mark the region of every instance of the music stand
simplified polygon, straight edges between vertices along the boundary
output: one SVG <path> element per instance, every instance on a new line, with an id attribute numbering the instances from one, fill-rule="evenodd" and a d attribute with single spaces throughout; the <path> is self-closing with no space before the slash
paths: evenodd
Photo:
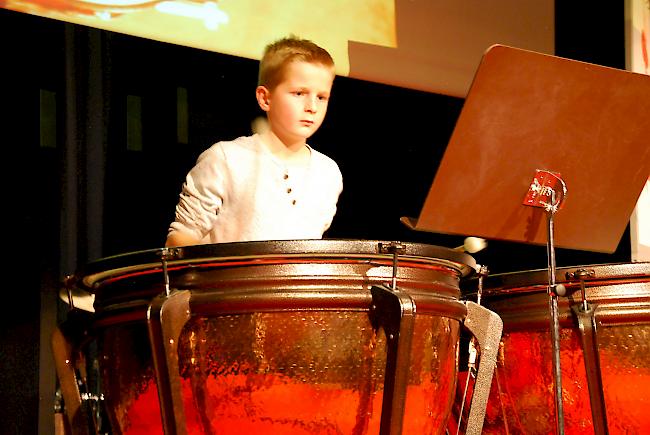
<path id="1" fill-rule="evenodd" d="M 409 227 L 421 231 L 472 236 L 542 245 L 546 244 L 545 211 L 538 208 L 524 207 L 522 203 L 536 170 L 544 169 L 560 173 L 568 188 L 568 197 L 556 220 L 555 242 L 557 247 L 611 253 L 615 251 L 650 172 L 650 77 L 643 75 L 509 47 L 497 45 L 490 48 L 483 57 L 433 183 L 418 218 L 402 218 Z"/>
<path id="2" fill-rule="evenodd" d="M 564 434 L 559 359 L 559 329 L 555 275 L 554 246 L 609 253 L 616 249 L 650 172 L 650 77 L 633 73 L 500 45 L 487 49 L 480 64 L 447 148 L 418 219 L 405 217 L 401 220 L 414 230 L 476 236 L 492 239 L 547 245 L 549 258 L 549 302 L 553 343 L 557 429 Z M 567 184 L 568 196 L 560 211 L 523 206 L 537 169 L 557 174 Z"/>

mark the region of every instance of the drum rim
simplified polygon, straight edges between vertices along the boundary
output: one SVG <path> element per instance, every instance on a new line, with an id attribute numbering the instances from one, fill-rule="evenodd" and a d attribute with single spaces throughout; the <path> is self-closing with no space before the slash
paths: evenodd
<path id="1" fill-rule="evenodd" d="M 95 284 L 104 279 L 118 276 L 130 272 L 160 267 L 163 253 L 171 251 L 173 258 L 168 260 L 169 265 L 189 264 L 193 262 L 213 261 L 217 259 L 241 259 L 262 258 L 323 257 L 342 258 L 346 257 L 375 258 L 390 258 L 393 254 L 379 253 L 379 244 L 401 243 L 405 248 L 404 252 L 399 254 L 398 258 L 416 259 L 423 262 L 442 263 L 456 270 L 462 278 L 470 276 L 476 271 L 476 260 L 467 253 L 444 247 L 414 242 L 400 242 L 380 240 L 334 239 L 304 239 L 297 240 L 259 241 L 209 244 L 170 248 L 158 248 L 124 253 L 99 259 L 88 263 L 74 274 L 72 280 L 75 286 L 92 292 Z"/>
<path id="2" fill-rule="evenodd" d="M 592 270 L 596 272 L 595 276 L 585 278 L 585 283 L 608 279 L 642 277 L 650 277 L 650 262 L 622 262 L 618 263 L 605 263 L 556 267 L 556 283 L 580 282 L 578 278 L 570 278 L 566 276 L 581 269 Z M 513 289 L 546 286 L 548 282 L 548 269 L 535 269 L 533 270 L 509 272 L 491 275 L 486 277 L 483 285 L 486 292 L 496 294 L 502 291 Z M 476 292 L 478 280 L 472 278 L 461 292 L 465 295 L 470 295 Z"/>

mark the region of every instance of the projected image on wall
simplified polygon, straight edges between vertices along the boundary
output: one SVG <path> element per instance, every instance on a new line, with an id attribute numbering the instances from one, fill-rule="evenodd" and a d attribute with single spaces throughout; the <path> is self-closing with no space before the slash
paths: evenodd
<path id="1" fill-rule="evenodd" d="M 4 7 L 14 10 L 151 39 L 254 59 L 259 58 L 265 45 L 269 42 L 292 33 L 304 38 L 313 39 L 329 49 L 336 61 L 338 74 L 348 74 L 348 41 L 391 47 L 396 45 L 394 0 L 330 0 L 326 2 L 306 2 L 302 0 L 285 0 L 278 2 L 263 0 L 214 0 L 210 1 L 180 0 L 9 0 Z"/>
<path id="2" fill-rule="evenodd" d="M 155 40 L 258 60 L 266 44 L 290 34 L 315 41 L 331 53 L 335 61 L 337 74 L 363 80 L 459 97 L 465 97 L 483 53 L 493 44 L 501 44 L 550 54 L 554 53 L 554 0 L 546 0 L 522 3 L 517 0 L 496 0 L 489 2 L 422 2 L 387 0 L 334 0 L 320 1 L 290 0 L 275 1 L 261 0 L 0 0 L 1 7 L 18 11 Z"/>

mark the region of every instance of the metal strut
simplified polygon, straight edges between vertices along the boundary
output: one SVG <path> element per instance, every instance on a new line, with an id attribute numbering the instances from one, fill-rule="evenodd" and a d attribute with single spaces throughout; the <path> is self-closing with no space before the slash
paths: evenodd
<path id="1" fill-rule="evenodd" d="M 371 322 L 374 329 L 383 328 L 387 339 L 387 350 L 384 389 L 380 425 L 380 435 L 401 435 L 402 429 L 408 382 L 408 372 L 410 365 L 410 356 L 416 309 L 415 303 L 409 294 L 398 289 L 397 284 L 398 255 L 404 251 L 404 245 L 398 242 L 393 242 L 386 244 L 380 243 L 379 248 L 380 252 L 393 254 L 393 268 L 391 286 L 381 285 L 371 287 L 372 304 L 370 311 Z"/>
<path id="2" fill-rule="evenodd" d="M 586 298 L 585 284 L 584 279 L 588 277 L 594 277 L 594 270 L 578 269 L 575 273 L 567 274 L 567 278 L 577 278 L 580 282 L 582 303 L 578 306 L 572 306 L 572 310 L 577 320 L 581 335 L 583 350 L 583 354 L 591 408 L 594 431 L 595 435 L 608 435 L 608 429 L 606 409 L 600 363 L 597 335 L 597 326 L 595 315 L 597 305 L 590 304 Z"/>

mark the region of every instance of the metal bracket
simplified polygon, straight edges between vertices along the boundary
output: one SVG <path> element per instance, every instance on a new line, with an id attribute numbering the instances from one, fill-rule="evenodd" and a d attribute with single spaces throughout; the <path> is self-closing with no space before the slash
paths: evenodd
<path id="1" fill-rule="evenodd" d="M 479 366 L 473 394 L 466 431 L 466 435 L 481 435 L 489 395 L 503 328 L 502 319 L 495 313 L 471 301 L 466 301 L 467 315 L 464 321 L 464 325 L 476 338 L 479 344 L 480 352 Z"/>
<path id="2" fill-rule="evenodd" d="M 173 247 L 165 247 L 160 250 L 159 255 L 161 258 L 161 264 L 163 276 L 163 280 L 165 293 L 166 296 L 170 296 L 171 293 L 170 282 L 168 271 L 168 261 L 171 260 L 178 259 L 182 254 L 181 248 Z"/>
<path id="3" fill-rule="evenodd" d="M 170 435 L 181 435 L 186 433 L 183 403 L 179 376 L 178 345 L 181 330 L 190 317 L 190 311 L 189 307 L 191 292 L 186 290 L 172 292 L 170 296 L 160 295 L 153 299 L 148 308 L 147 315 L 147 323 L 158 387 L 162 421 L 165 434 Z"/>
<path id="4" fill-rule="evenodd" d="M 397 287 L 397 281 L 398 259 L 399 254 L 405 253 L 406 247 L 403 243 L 394 241 L 389 243 L 379 243 L 378 247 L 379 253 L 388 253 L 393 255 L 393 261 L 392 263 L 393 267 L 391 284 L 391 288 L 396 291 Z"/>
<path id="5" fill-rule="evenodd" d="M 608 429 L 606 411 L 606 407 L 604 398 L 597 337 L 597 331 L 595 317 L 595 306 L 585 302 L 585 305 L 571 307 L 573 312 L 576 316 L 581 334 L 584 361 L 592 414 L 593 425 L 595 435 L 604 435 L 608 434 Z"/>
<path id="6" fill-rule="evenodd" d="M 387 351 L 384 390 L 380 426 L 380 435 L 401 435 L 402 429 L 410 363 L 410 355 L 416 309 L 415 304 L 410 295 L 399 290 L 380 285 L 371 287 L 372 303 L 370 315 L 372 325 L 376 330 L 383 327 L 387 340 Z"/>

